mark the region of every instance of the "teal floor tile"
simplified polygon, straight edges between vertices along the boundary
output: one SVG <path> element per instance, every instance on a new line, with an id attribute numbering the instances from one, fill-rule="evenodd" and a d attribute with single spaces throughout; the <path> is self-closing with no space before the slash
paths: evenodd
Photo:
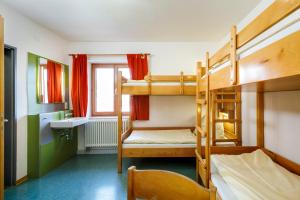
<path id="1" fill-rule="evenodd" d="M 195 159 L 191 158 L 167 158 L 123 159 L 123 174 L 117 174 L 117 155 L 79 155 L 67 161 L 61 166 L 38 179 L 32 179 L 18 186 L 7 188 L 5 191 L 5 200 L 121 200 L 126 199 L 127 181 L 127 168 L 134 165 L 139 169 L 159 169 L 177 172 L 193 179 L 195 178 Z"/>

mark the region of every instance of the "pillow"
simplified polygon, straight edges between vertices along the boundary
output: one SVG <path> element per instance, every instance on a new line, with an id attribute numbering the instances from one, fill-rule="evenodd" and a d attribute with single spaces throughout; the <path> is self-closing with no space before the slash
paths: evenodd
<path id="1" fill-rule="evenodd" d="M 222 123 L 216 123 L 216 138 L 224 138 L 224 124 Z"/>

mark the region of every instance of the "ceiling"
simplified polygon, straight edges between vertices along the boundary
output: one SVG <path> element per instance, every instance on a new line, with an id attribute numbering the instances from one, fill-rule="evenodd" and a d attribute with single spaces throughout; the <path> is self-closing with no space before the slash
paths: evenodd
<path id="1" fill-rule="evenodd" d="M 41 25 L 60 35 L 64 38 L 71 41 L 108 41 L 137 42 L 141 41 L 148 42 L 170 41 L 175 42 L 217 41 L 229 32 L 231 26 L 238 23 L 242 19 L 258 4 L 260 0 L 1 0 L 5 4 L 21 13 Z"/>

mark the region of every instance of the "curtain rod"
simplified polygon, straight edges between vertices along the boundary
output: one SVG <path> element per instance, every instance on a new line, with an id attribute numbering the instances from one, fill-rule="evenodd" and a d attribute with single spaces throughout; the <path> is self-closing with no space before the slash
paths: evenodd
<path id="1" fill-rule="evenodd" d="M 125 56 L 128 54 L 85 54 L 88 56 Z M 139 54 L 148 55 L 152 55 L 149 53 L 137 53 Z M 77 55 L 79 54 L 69 54 L 69 56 Z"/>

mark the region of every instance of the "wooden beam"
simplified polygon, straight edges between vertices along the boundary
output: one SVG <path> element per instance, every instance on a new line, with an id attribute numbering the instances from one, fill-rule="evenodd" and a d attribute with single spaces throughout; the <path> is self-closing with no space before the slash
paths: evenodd
<path id="1" fill-rule="evenodd" d="M 175 148 L 123 148 L 122 151 L 122 155 L 123 157 L 140 158 L 159 157 L 195 157 L 195 149 L 194 147 L 188 148 L 177 148 L 173 147 Z"/>
<path id="2" fill-rule="evenodd" d="M 256 98 L 256 110 L 257 128 L 257 146 L 259 146 L 261 148 L 265 147 L 264 146 L 264 93 L 259 91 L 257 91 Z"/>
<path id="3" fill-rule="evenodd" d="M 300 165 L 282 156 L 271 151 L 267 149 L 264 148 L 262 149 L 272 160 L 280 165 L 293 173 L 294 173 L 300 176 Z"/>
<path id="4" fill-rule="evenodd" d="M 231 123 L 240 122 L 240 119 L 215 119 L 215 123 L 216 122 L 222 123 L 221 122 L 227 123 Z"/>
<path id="5" fill-rule="evenodd" d="M 212 146 L 216 146 L 216 124 L 217 120 L 216 122 L 217 115 L 216 117 L 217 111 L 217 103 L 216 96 L 214 91 L 212 91 L 211 94 L 211 105 L 210 103 L 211 107 L 211 130 L 212 138 L 211 136 L 212 142 Z"/>
<path id="6" fill-rule="evenodd" d="M 206 179 L 204 185 L 207 187 L 209 187 L 210 173 L 210 141 L 211 137 L 210 132 L 210 85 L 209 66 L 210 66 L 209 59 L 209 54 L 207 51 L 206 56 L 206 70 L 207 78 L 206 97 L 206 143 L 205 150 L 206 168 Z"/>
<path id="7" fill-rule="evenodd" d="M 230 44 L 229 42 L 227 43 L 220 49 L 209 59 L 210 67 L 214 66 L 216 64 L 221 62 L 227 58 L 229 57 L 230 49 Z"/>
<path id="8" fill-rule="evenodd" d="M 240 103 L 240 100 L 238 99 L 217 99 L 213 102 L 218 103 Z"/>
<path id="9" fill-rule="evenodd" d="M 238 142 L 238 139 L 234 138 L 232 139 L 226 138 L 224 139 L 216 139 L 215 142 Z M 214 146 L 216 146 L 215 144 Z"/>
<path id="10" fill-rule="evenodd" d="M 201 105 L 205 104 L 204 105 L 206 104 L 206 100 L 204 99 L 197 99 L 196 102 L 198 104 L 203 104 Z"/>
<path id="11" fill-rule="evenodd" d="M 297 31 L 271 44 L 264 48 L 259 50 L 252 54 L 240 60 L 239 61 L 239 84 L 244 84 L 256 82 L 265 81 L 272 79 L 276 79 L 283 78 L 291 76 L 300 75 L 300 57 L 298 56 L 300 51 L 300 46 L 298 41 L 300 41 L 300 31 Z M 253 75 L 249 76 L 249 74 L 257 73 L 254 77 Z"/>
<path id="12" fill-rule="evenodd" d="M 231 63 L 230 68 L 231 66 L 230 73 L 230 81 L 231 85 L 235 85 L 237 82 L 237 52 L 236 54 L 237 46 L 237 37 L 236 30 L 237 32 L 236 26 L 233 26 L 231 30 L 230 48 L 230 59 Z"/>
<path id="13" fill-rule="evenodd" d="M 235 134 L 238 140 L 237 145 L 240 146 L 242 145 L 242 111 L 241 94 L 241 87 L 237 87 L 236 90 L 236 100 L 238 100 L 239 104 L 238 102 L 235 106 L 235 116 L 238 121 L 235 124 Z"/>
<path id="14" fill-rule="evenodd" d="M 201 127 L 202 121 L 202 106 L 201 102 L 199 105 L 198 101 L 200 97 L 200 93 L 199 89 L 200 79 L 202 75 L 201 74 L 202 63 L 201 62 L 197 62 L 197 70 L 196 78 L 197 76 L 196 83 L 196 124 L 197 136 L 196 147 L 196 151 L 201 152 L 201 143 L 202 131 Z M 198 174 L 198 168 L 196 170 L 196 174 Z M 198 161 L 196 161 L 196 165 L 198 166 Z M 198 181 L 198 175 L 196 177 Z M 199 128 L 200 126 L 200 130 Z"/>
<path id="15" fill-rule="evenodd" d="M 122 173 L 122 135 L 123 129 L 122 112 L 122 93 L 121 89 L 122 85 L 122 72 L 118 72 L 117 83 L 117 88 L 116 93 L 117 91 L 117 104 L 118 122 L 118 169 L 118 173 Z"/>
<path id="16" fill-rule="evenodd" d="M 234 155 L 238 155 L 244 153 L 250 153 L 260 148 L 256 146 L 238 146 L 228 147 L 218 146 L 214 146 L 212 147 L 211 148 L 211 154 L 221 154 Z"/>
<path id="17" fill-rule="evenodd" d="M 258 16 L 250 23 L 243 29 L 240 31 L 237 37 L 237 47 L 239 48 L 241 47 L 254 38 L 281 20 L 300 7 L 300 1 L 298 0 L 277 0 L 272 4 Z"/>
<path id="18" fill-rule="evenodd" d="M 241 47 L 272 26 L 281 20 L 300 7 L 300 0 L 277 0 L 272 4 L 243 29 L 236 35 L 236 49 Z M 231 42 L 228 42 L 213 55 L 210 59 L 210 66 L 214 66 L 215 64 L 220 63 L 224 60 L 230 57 L 231 51 Z"/>

